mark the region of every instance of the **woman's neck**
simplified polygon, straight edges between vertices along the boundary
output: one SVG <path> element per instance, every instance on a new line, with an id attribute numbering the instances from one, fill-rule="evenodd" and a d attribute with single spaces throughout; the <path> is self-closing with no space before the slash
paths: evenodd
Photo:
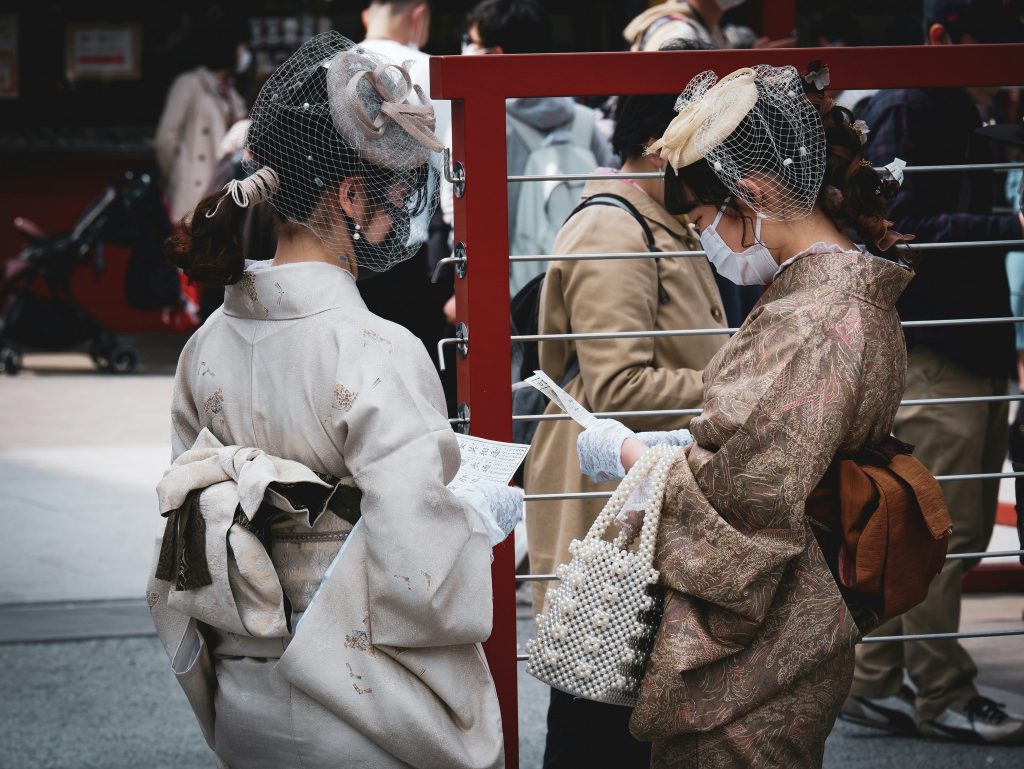
<path id="1" fill-rule="evenodd" d="M 763 226 L 762 241 L 766 244 L 776 261 L 781 264 L 805 251 L 813 245 L 820 242 L 837 245 L 844 249 L 856 250 L 855 244 L 836 227 L 826 215 L 816 209 L 809 216 L 795 222 L 786 222 L 774 223 L 767 220 Z"/>
<path id="2" fill-rule="evenodd" d="M 299 231 L 292 234 L 281 233 L 278 238 L 276 252 L 271 264 L 277 266 L 302 262 L 319 262 L 331 264 L 356 275 L 356 271 L 353 267 L 354 261 L 345 254 L 339 258 L 328 253 L 324 248 L 321 240 L 312 233 L 307 231 Z"/>

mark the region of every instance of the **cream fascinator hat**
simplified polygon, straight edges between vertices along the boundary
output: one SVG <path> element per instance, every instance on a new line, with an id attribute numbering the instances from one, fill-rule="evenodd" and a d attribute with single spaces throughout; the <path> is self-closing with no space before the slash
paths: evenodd
<path id="1" fill-rule="evenodd" d="M 694 78 L 676 102 L 677 115 L 671 122 L 661 138 L 648 147 L 648 154 L 657 154 L 676 170 L 689 165 L 704 157 L 734 131 L 741 121 L 750 111 L 758 99 L 754 69 L 742 68 L 717 81 L 713 72 L 704 72 Z"/>
<path id="2" fill-rule="evenodd" d="M 713 71 L 704 72 L 693 78 L 676 102 L 677 114 L 661 138 L 650 145 L 648 153 L 657 154 L 676 171 L 705 158 L 718 177 L 734 196 L 744 201 L 763 217 L 779 220 L 799 219 L 810 213 L 822 184 L 825 170 L 825 136 L 819 113 L 805 95 L 802 78 L 793 67 L 762 66 L 740 69 L 719 80 Z M 771 188 L 771 194 L 756 201 L 751 199 L 749 186 L 737 184 L 744 178 L 761 180 Z"/>

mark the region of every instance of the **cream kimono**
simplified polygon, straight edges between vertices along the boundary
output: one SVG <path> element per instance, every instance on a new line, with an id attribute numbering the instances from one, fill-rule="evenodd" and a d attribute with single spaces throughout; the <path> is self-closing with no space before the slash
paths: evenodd
<path id="1" fill-rule="evenodd" d="M 159 630 L 210 744 L 222 763 L 237 769 L 264 767 L 502 767 L 501 721 L 493 684 L 479 644 L 491 630 L 490 544 L 479 518 L 444 487 L 460 466 L 459 449 L 445 416 L 441 385 L 422 345 L 408 331 L 368 313 L 350 274 L 331 264 L 307 262 L 275 267 L 251 265 L 239 284 L 227 288 L 224 304 L 190 340 L 179 361 L 173 400 L 173 453 L 177 459 L 161 486 L 162 513 L 186 500 L 189 491 L 204 488 L 197 509 L 205 521 L 207 561 L 213 584 L 194 591 L 175 590 L 166 580 L 152 580 L 149 598 Z M 326 476 L 361 490 L 360 519 L 354 526 L 323 507 L 335 489 Z M 272 504 L 278 512 L 264 537 L 266 551 L 248 529 L 261 504 Z M 312 488 L 316 502 L 282 499 Z M 219 588 L 211 599 L 197 595 Z"/>
<path id="2" fill-rule="evenodd" d="M 805 518 L 805 502 L 838 451 L 857 451 L 888 436 L 902 395 L 906 365 L 905 341 L 894 304 L 914 273 L 892 261 L 819 244 L 784 268 L 740 329 L 705 369 L 705 410 L 689 424 L 696 444 L 674 465 L 666 491 L 656 562 L 667 590 L 664 616 L 631 723 L 634 736 L 654 741 L 654 767 L 820 767 L 824 742 L 850 686 L 853 645 L 860 636 Z"/>

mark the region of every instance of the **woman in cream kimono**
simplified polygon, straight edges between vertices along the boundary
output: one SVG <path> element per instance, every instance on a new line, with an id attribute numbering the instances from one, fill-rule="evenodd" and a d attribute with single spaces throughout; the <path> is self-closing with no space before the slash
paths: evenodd
<path id="1" fill-rule="evenodd" d="M 423 346 L 408 331 L 367 312 L 355 284 L 359 269 L 383 270 L 407 257 L 410 220 L 436 203 L 436 151 L 432 108 L 408 104 L 409 74 L 332 33 L 309 41 L 270 77 L 255 107 L 246 148 L 252 175 L 201 202 L 169 244 L 170 257 L 194 280 L 226 285 L 225 303 L 189 341 L 178 363 L 172 410 L 174 462 L 157 490 L 167 523 L 148 597 L 174 669 L 221 764 L 237 769 L 304 767 L 470 767 L 485 769 L 503 766 L 502 732 L 495 691 L 480 645 L 491 630 L 490 552 L 521 516 L 521 491 L 482 483 L 454 494 L 446 487 L 460 466 L 459 448 L 446 418 L 442 388 Z M 245 207 L 268 201 L 279 215 L 278 250 L 270 263 L 244 263 L 237 227 Z"/>
<path id="2" fill-rule="evenodd" d="M 851 683 L 854 644 L 861 634 L 804 517 L 805 502 L 837 454 L 873 445 L 888 437 L 904 385 L 906 351 L 895 302 L 914 274 L 906 265 L 876 255 L 899 239 L 881 216 L 897 180 L 883 178 L 859 158 L 865 127 L 823 99 L 825 72 L 806 75 L 807 90 L 794 69 L 762 67 L 737 71 L 718 82 L 712 72 L 697 76 L 679 98 L 679 114 L 654 148 L 670 164 L 676 211 L 688 213 L 701 232 L 701 242 L 719 272 L 740 284 L 771 284 L 744 324 L 704 370 L 705 409 L 690 425 L 694 443 L 674 466 L 666 489 L 656 561 L 666 592 L 665 612 L 631 722 L 633 735 L 653 742 L 654 767 L 820 767 L 826 738 Z M 622 473 L 647 449 L 620 423 L 609 421 L 580 435 L 581 468 L 588 474 Z M 844 225 L 858 228 L 873 253 L 862 251 L 842 233 Z"/>

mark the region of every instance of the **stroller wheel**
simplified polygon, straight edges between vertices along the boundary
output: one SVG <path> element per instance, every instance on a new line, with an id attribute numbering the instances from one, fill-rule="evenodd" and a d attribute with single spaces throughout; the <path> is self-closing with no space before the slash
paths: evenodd
<path id="1" fill-rule="evenodd" d="M 0 348 L 0 373 L 11 375 L 16 375 L 22 369 L 22 354 L 20 350 L 8 344 L 3 344 Z"/>
<path id="2" fill-rule="evenodd" d="M 118 344 L 113 347 L 109 353 L 107 369 L 112 373 L 117 374 L 131 373 L 135 370 L 140 360 L 140 356 L 137 350 L 133 346 L 122 344 Z"/>

